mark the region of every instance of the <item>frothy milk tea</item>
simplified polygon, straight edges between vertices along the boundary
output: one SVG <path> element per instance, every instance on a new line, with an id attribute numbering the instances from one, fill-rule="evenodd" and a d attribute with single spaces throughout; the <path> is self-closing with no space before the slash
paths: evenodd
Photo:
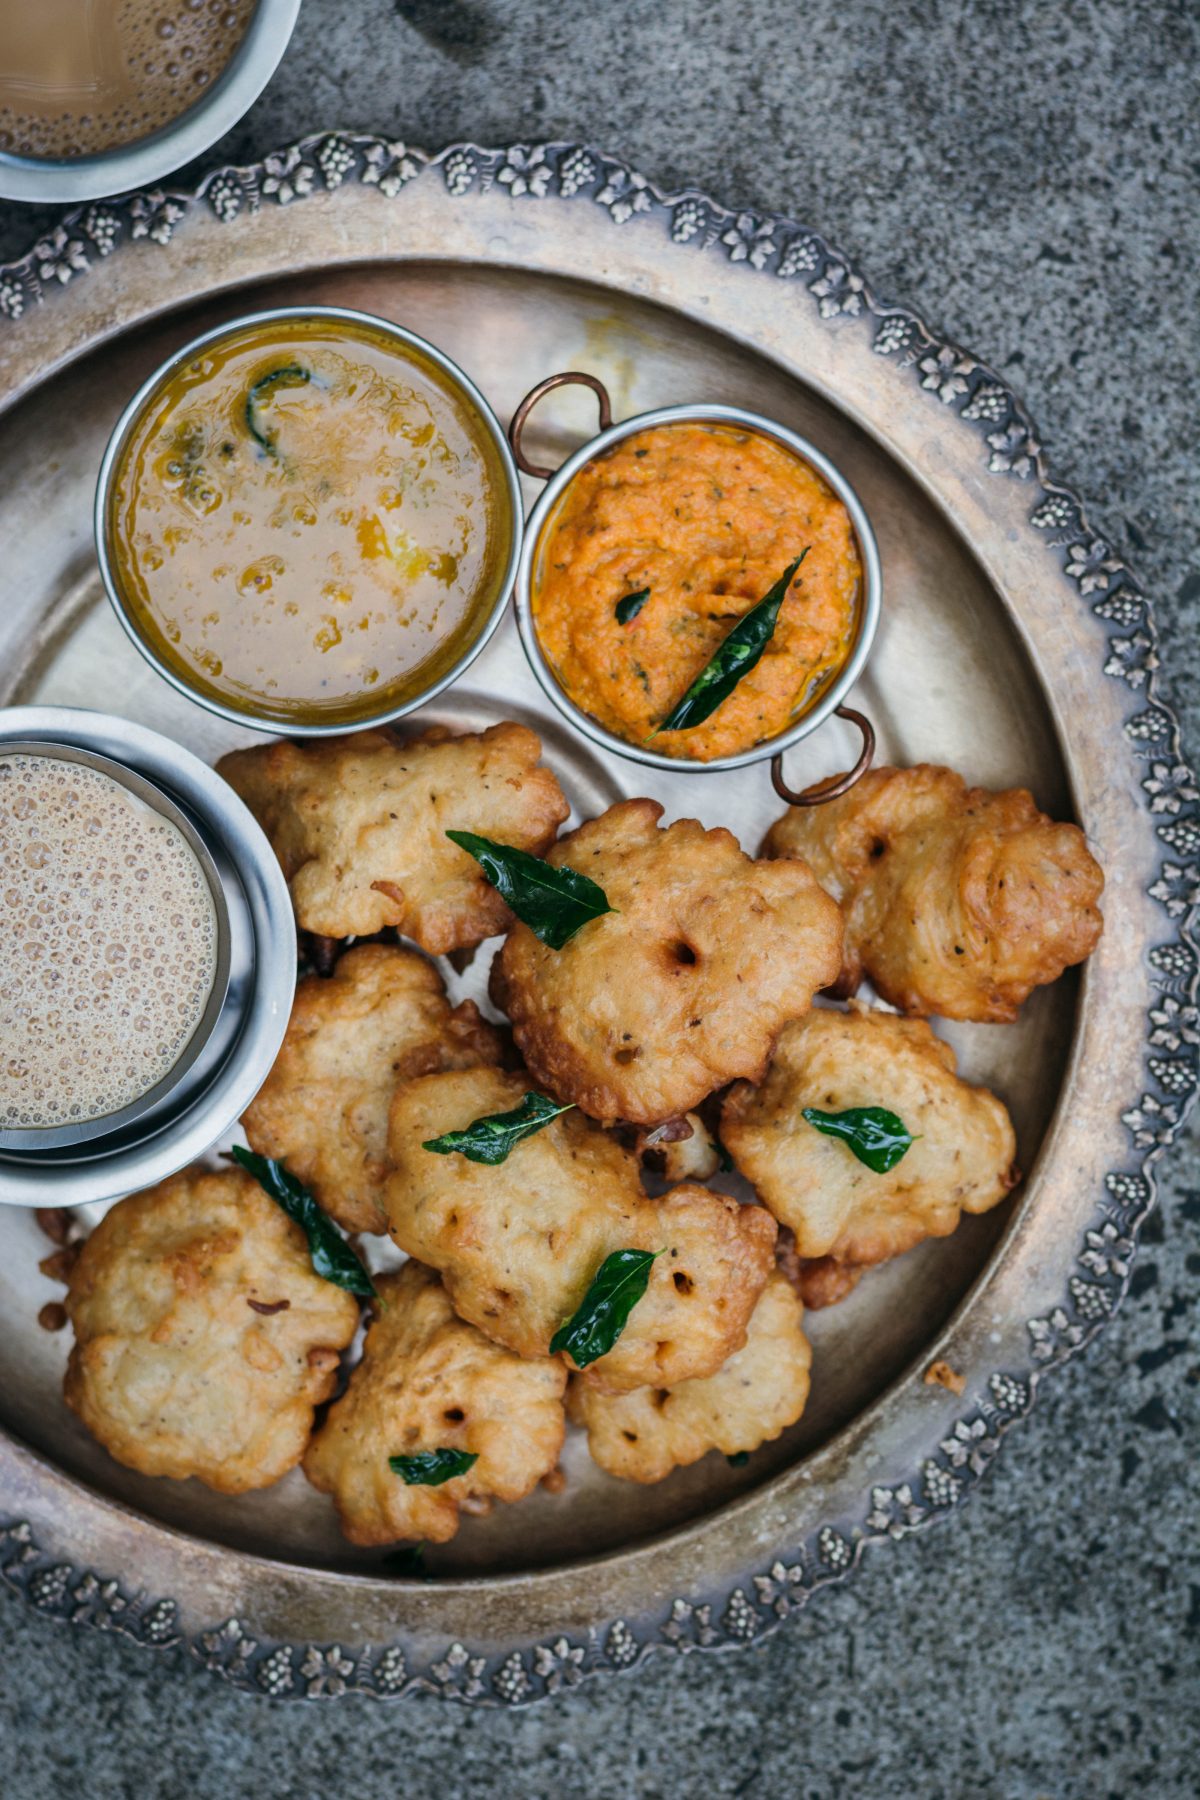
<path id="1" fill-rule="evenodd" d="M 128 1106 L 169 1074 L 192 1038 L 212 992 L 217 962 L 217 923 L 212 898 L 202 867 L 180 830 L 102 771 L 45 754 L 0 752 L 0 892 L 4 921 L 0 974 L 0 1129 L 49 1128 L 91 1121 Z"/>
<path id="2" fill-rule="evenodd" d="M 37 158 L 72 159 L 136 142 L 167 126 L 198 101 L 226 67 L 243 38 L 255 8 L 255 0 L 0 0 L 0 149 Z"/>

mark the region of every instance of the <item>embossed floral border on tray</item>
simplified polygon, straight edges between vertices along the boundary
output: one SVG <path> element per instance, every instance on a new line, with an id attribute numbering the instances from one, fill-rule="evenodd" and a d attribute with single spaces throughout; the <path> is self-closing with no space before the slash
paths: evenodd
<path id="1" fill-rule="evenodd" d="M 1200 1055 L 1196 914 L 1200 896 L 1200 788 L 1182 753 L 1177 719 L 1155 692 L 1156 636 L 1149 599 L 1112 544 L 1091 526 L 1079 496 L 1049 476 L 1029 414 L 1003 380 L 967 352 L 938 337 L 914 311 L 883 302 L 846 256 L 816 232 L 782 215 L 725 209 L 699 192 L 664 193 L 620 159 L 587 146 L 557 143 L 488 148 L 459 143 L 432 156 L 381 136 L 317 133 L 250 166 L 216 168 L 191 191 L 160 188 L 72 211 L 22 258 L 0 269 L 0 330 L 9 327 L 127 243 L 165 247 L 188 215 L 206 210 L 224 222 L 356 182 L 395 202 L 413 182 L 440 181 L 451 199 L 498 185 L 516 200 L 569 199 L 606 209 L 615 227 L 641 215 L 657 220 L 675 245 L 749 266 L 831 320 L 843 314 L 873 321 L 873 351 L 930 398 L 975 426 L 988 472 L 1028 486 L 1030 525 L 1105 635 L 1103 674 L 1124 685 L 1131 705 L 1124 732 L 1144 768 L 1140 788 L 1164 850 L 1149 896 L 1160 910 L 1161 934 L 1150 947 L 1144 1078 L 1122 1115 L 1129 1134 L 1125 1164 L 1108 1173 L 1058 1306 L 1028 1323 L 1028 1358 L 1021 1366 L 992 1373 L 984 1400 L 962 1415 L 922 1465 L 872 1489 L 862 1517 L 824 1525 L 789 1555 L 704 1604 L 677 1599 L 655 1621 L 617 1619 L 586 1633 L 487 1657 L 453 1641 L 438 1660 L 416 1667 L 402 1645 L 367 1647 L 263 1641 L 232 1617 L 191 1638 L 181 1630 L 174 1600 L 129 1591 L 118 1581 L 57 1560 L 39 1547 L 27 1520 L 0 1525 L 0 1578 L 48 1617 L 110 1630 L 144 1646 L 181 1649 L 241 1690 L 314 1699 L 356 1693 L 382 1698 L 422 1693 L 493 1706 L 518 1705 L 573 1688 L 593 1673 L 634 1669 L 656 1654 L 759 1642 L 824 1586 L 847 1575 L 870 1545 L 926 1527 L 965 1501 L 987 1471 L 1008 1428 L 1030 1412 L 1042 1375 L 1083 1349 L 1113 1315 L 1127 1287 L 1140 1226 L 1153 1203 L 1152 1166 L 1173 1139 L 1197 1090 Z"/>

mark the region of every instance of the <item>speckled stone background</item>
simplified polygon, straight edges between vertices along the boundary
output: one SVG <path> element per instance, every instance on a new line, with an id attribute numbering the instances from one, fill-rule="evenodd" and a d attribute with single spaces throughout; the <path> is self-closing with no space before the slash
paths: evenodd
<path id="1" fill-rule="evenodd" d="M 431 148 L 466 135 L 487 143 L 570 134 L 612 147 L 662 183 L 698 183 L 726 202 L 786 209 L 838 240 L 879 284 L 1004 372 L 1028 401 L 1058 472 L 1077 485 L 1157 598 L 1167 692 L 1185 714 L 1192 757 L 1200 750 L 1200 544 L 1197 469 L 1200 7 L 1179 0 L 737 0 L 308 0 L 282 69 L 246 121 L 205 160 L 250 159 L 317 126 L 380 129 Z M 434 1704 L 299 1706 L 233 1697 L 203 1673 L 93 1634 L 69 1634 L 0 1596 L 0 1789 L 8 1800 L 322 1797 L 405 1794 L 516 1797 L 770 1796 L 774 1800 L 1128 1800 L 1191 1800 L 1200 1786 L 1200 1554 L 1198 1548 L 1200 1181 L 1195 1127 L 1164 1176 L 1126 1309 L 1088 1356 L 1048 1386 L 1033 1421 L 1011 1435 L 981 1497 L 948 1527 L 869 1556 L 865 1569 L 754 1653 L 670 1661 L 515 1717 L 463 1712 Z M 0 204 L 0 260 L 24 248 L 51 215 Z"/>

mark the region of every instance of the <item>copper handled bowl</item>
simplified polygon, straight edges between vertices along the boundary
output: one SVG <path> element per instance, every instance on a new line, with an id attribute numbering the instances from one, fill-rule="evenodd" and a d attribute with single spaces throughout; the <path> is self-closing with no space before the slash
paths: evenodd
<path id="1" fill-rule="evenodd" d="M 767 417 L 728 404 L 698 403 L 659 408 L 613 423 L 609 392 L 597 377 L 581 371 L 563 371 L 541 381 L 525 396 L 512 418 L 508 434 L 516 464 L 523 473 L 546 483 L 527 519 L 513 594 L 517 624 L 526 657 L 545 695 L 577 731 L 614 754 L 662 770 L 707 772 L 733 769 L 769 759 L 774 790 L 789 804 L 807 806 L 832 800 L 850 789 L 872 764 L 876 733 L 867 717 L 843 702 L 866 665 L 881 612 L 881 565 L 875 536 L 861 501 L 843 474 L 810 441 Z M 566 489 L 585 466 L 628 437 L 654 427 L 685 421 L 723 424 L 754 431 L 776 441 L 812 467 L 844 505 L 851 520 L 863 572 L 853 636 L 845 660 L 817 698 L 782 731 L 743 751 L 706 761 L 667 755 L 613 734 L 574 702 L 559 680 L 541 645 L 533 615 L 533 596 L 541 538 Z M 545 395 L 566 384 L 582 384 L 597 394 L 600 429 L 555 471 L 531 460 L 523 448 L 524 431 L 532 410 Z M 798 793 L 786 784 L 783 766 L 785 751 L 815 731 L 834 714 L 856 725 L 862 736 L 862 750 L 852 769 Z"/>

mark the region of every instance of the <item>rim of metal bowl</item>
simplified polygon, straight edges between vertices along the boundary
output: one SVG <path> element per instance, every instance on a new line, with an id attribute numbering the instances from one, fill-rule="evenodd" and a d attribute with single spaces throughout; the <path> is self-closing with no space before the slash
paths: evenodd
<path id="1" fill-rule="evenodd" d="M 504 616 L 520 563 L 524 538 L 523 507 L 517 467 L 505 433 L 491 405 L 467 375 L 448 355 L 422 336 L 379 315 L 340 306 L 300 305 L 251 311 L 193 338 L 163 361 L 141 385 L 123 409 L 111 433 L 100 464 L 93 511 L 95 549 L 106 594 L 126 634 L 149 664 L 181 694 L 214 714 L 245 728 L 296 738 L 333 736 L 389 724 L 424 706 L 455 682 L 485 648 Z M 173 372 L 203 349 L 251 326 L 320 318 L 369 327 L 416 351 L 439 367 L 473 409 L 495 445 L 504 477 L 510 518 L 509 551 L 492 605 L 476 634 L 452 666 L 436 680 L 409 699 L 356 719 L 316 724 L 268 718 L 250 709 L 239 709 L 202 693 L 162 660 L 144 638 L 128 613 L 108 548 L 107 524 L 111 486 L 127 439 L 141 412 Z"/>
<path id="2" fill-rule="evenodd" d="M 0 1204 L 69 1206 L 110 1199 L 153 1185 L 199 1158 L 240 1118 L 273 1065 L 290 1017 L 296 979 L 296 935 L 291 898 L 283 872 L 260 826 L 228 783 L 192 752 L 149 728 L 118 717 L 84 709 L 33 705 L 0 710 L 1 741 L 66 744 L 93 750 L 156 783 L 192 812 L 236 873 L 246 905 L 252 940 L 252 973 L 237 1036 L 219 1068 L 194 1101 L 166 1124 L 153 1124 L 148 1135 L 106 1151 L 102 1139 L 89 1160 L 70 1162 L 39 1158 L 7 1149 L 0 1153 Z"/>
<path id="3" fill-rule="evenodd" d="M 881 564 L 875 534 L 856 491 L 834 463 L 806 438 L 764 415 L 724 403 L 686 403 L 640 413 L 610 426 L 582 445 L 550 476 L 527 518 L 516 580 L 515 609 L 519 634 L 529 664 L 544 693 L 579 732 L 612 753 L 657 769 L 699 773 L 735 769 L 779 755 L 812 733 L 831 716 L 852 689 L 866 663 L 880 618 L 882 598 Z M 776 439 L 811 465 L 846 506 L 858 543 L 863 572 L 856 637 L 847 660 L 809 708 L 784 730 L 744 751 L 706 761 L 662 754 L 616 736 L 578 706 L 562 688 L 542 649 L 532 615 L 533 568 L 541 534 L 560 497 L 581 469 L 622 439 L 652 427 L 688 420 L 709 420 L 741 426 Z"/>
<path id="4" fill-rule="evenodd" d="M 285 53 L 299 13 L 301 0 L 258 0 L 242 41 L 212 86 L 173 121 L 157 131 L 131 143 L 77 158 L 37 158 L 0 150 L 0 198 L 46 203 L 79 202 L 117 194 L 153 183 L 205 151 L 242 118 L 267 85 Z"/>
<path id="5" fill-rule="evenodd" d="M 224 1005 L 228 988 L 231 956 L 229 914 L 221 880 L 211 854 L 192 821 L 172 797 L 134 769 L 96 751 L 79 746 L 38 739 L 8 741 L 0 737 L 0 759 L 23 755 L 77 763 L 97 770 L 152 809 L 179 831 L 199 864 L 213 904 L 216 929 L 216 951 L 212 984 L 203 1010 L 180 1055 L 166 1075 L 125 1106 L 92 1118 L 55 1126 L 0 1127 L 0 1148 L 25 1152 L 63 1148 L 96 1141 L 135 1122 L 176 1089 L 208 1043 Z"/>

